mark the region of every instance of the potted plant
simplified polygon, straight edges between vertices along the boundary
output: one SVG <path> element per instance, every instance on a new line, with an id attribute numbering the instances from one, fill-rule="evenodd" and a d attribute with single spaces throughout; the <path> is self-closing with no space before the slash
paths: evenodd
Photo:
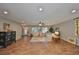
<path id="1" fill-rule="evenodd" d="M 50 33 L 54 33 L 54 29 L 51 27 L 50 26 L 49 31 Z"/>

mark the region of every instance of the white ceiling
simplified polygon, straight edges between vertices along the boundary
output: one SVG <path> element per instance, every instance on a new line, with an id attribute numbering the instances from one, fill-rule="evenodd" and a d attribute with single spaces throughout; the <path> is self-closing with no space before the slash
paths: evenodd
<path id="1" fill-rule="evenodd" d="M 59 23 L 65 21 L 70 20 L 74 18 L 79 16 L 79 4 L 77 3 L 42 3 L 44 4 L 40 3 L 0 3 L 0 13 L 0 17 L 15 21 L 21 23 L 23 20 L 26 24 L 30 25 L 34 24 L 33 25 L 37 24 L 41 21 L 48 25 L 51 25 Z M 2 14 L 1 11 L 3 11 L 4 10 L 8 11 L 8 14 L 6 15 Z M 39 12 L 38 8 L 40 8 L 41 6 L 44 10 L 41 12 Z M 71 13 L 74 8 L 75 10 L 76 8 L 77 12 L 73 14 Z"/>

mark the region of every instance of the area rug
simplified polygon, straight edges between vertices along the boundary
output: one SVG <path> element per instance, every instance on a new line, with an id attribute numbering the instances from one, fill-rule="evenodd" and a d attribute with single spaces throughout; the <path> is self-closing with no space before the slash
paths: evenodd
<path id="1" fill-rule="evenodd" d="M 32 42 L 50 42 L 52 39 L 49 37 L 34 37 L 29 41 Z"/>

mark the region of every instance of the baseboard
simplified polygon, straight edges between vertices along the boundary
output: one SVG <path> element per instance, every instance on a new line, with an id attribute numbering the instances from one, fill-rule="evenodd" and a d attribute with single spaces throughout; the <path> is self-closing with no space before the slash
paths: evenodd
<path id="1" fill-rule="evenodd" d="M 72 43 L 66 40 L 64 40 L 63 38 L 61 39 L 67 42 L 77 46 L 79 46 L 79 45 L 75 44 Z"/>

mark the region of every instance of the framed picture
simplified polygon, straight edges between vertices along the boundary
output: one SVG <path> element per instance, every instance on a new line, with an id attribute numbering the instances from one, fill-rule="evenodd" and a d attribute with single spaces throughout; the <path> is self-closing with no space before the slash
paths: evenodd
<path id="1" fill-rule="evenodd" d="M 10 31 L 10 24 L 6 23 L 3 23 L 3 27 L 4 31 Z"/>

